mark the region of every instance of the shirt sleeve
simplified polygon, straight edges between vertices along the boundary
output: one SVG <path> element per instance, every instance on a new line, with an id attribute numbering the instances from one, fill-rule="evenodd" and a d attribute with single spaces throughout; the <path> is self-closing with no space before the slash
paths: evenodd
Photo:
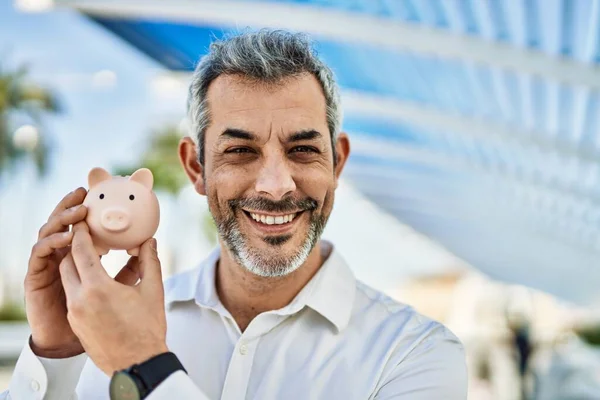
<path id="1" fill-rule="evenodd" d="M 378 391 L 374 398 L 376 400 L 428 400 L 432 399 L 467 400 L 468 382 L 466 360 L 464 348 L 459 339 L 446 328 L 442 326 L 426 338 L 407 355 L 392 371 Z"/>
<path id="2" fill-rule="evenodd" d="M 73 357 L 61 359 L 52 359 L 39 357 L 34 354 L 29 341 L 24 347 L 18 359 L 7 391 L 0 395 L 0 399 L 39 400 L 37 399 L 54 400 L 77 399 L 75 391 L 82 370 L 88 356 L 84 353 Z"/>
<path id="3" fill-rule="evenodd" d="M 186 373 L 182 371 L 176 371 L 156 387 L 145 400 L 170 400 L 174 399 L 185 400 L 210 400 L 208 396 L 200 390 Z"/>

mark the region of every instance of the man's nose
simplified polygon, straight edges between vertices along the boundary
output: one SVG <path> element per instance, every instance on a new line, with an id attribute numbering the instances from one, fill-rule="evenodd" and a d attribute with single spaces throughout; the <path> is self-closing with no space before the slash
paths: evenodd
<path id="1" fill-rule="evenodd" d="M 255 184 L 255 190 L 260 193 L 267 195 L 274 200 L 280 200 L 286 195 L 295 191 L 296 187 L 291 171 L 284 161 L 277 157 L 271 157 L 271 159 L 267 159 L 261 168 Z"/>

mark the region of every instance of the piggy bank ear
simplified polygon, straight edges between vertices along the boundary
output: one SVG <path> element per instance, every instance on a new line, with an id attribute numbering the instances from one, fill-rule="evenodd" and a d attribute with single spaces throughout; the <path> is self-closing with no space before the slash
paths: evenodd
<path id="1" fill-rule="evenodd" d="M 152 189 L 153 185 L 153 175 L 151 171 L 146 168 L 142 168 L 137 170 L 131 175 L 129 179 L 140 183 L 146 187 L 150 190 Z"/>
<path id="2" fill-rule="evenodd" d="M 102 168 L 98 167 L 96 167 L 91 170 L 88 175 L 88 184 L 90 189 L 99 183 L 103 181 L 111 179 L 112 177 L 110 173 Z"/>

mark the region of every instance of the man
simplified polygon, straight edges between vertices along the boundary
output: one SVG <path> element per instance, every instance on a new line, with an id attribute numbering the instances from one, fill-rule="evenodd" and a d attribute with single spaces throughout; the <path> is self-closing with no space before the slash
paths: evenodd
<path id="1" fill-rule="evenodd" d="M 330 70 L 316 57 L 304 37 L 280 31 L 261 30 L 214 43 L 194 72 L 188 107 L 194 135 L 181 140 L 179 158 L 198 194 L 206 196 L 221 239 L 220 247 L 195 269 L 162 282 L 155 240 L 150 238 L 113 280 L 106 274 L 94 250 L 85 222 L 84 189 L 80 188 L 64 198 L 42 229 L 33 249 L 25 282 L 27 312 L 32 334 L 19 359 L 7 395 L 11 399 L 184 399 L 465 399 L 467 382 L 463 346 L 447 328 L 357 281 L 334 245 L 319 239 L 333 207 L 335 188 L 350 152 L 349 137 L 340 132 L 341 114 L 338 91 Z"/>

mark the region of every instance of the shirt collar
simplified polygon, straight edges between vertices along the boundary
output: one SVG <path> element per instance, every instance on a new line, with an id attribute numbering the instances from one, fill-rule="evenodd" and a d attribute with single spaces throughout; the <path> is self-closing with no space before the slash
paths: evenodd
<path id="1" fill-rule="evenodd" d="M 343 258 L 332 244 L 323 240 L 322 244 L 331 250 L 329 255 L 319 270 L 289 305 L 281 309 L 281 314 L 285 314 L 299 310 L 305 305 L 309 307 L 320 314 L 334 325 L 338 332 L 342 331 L 349 323 L 353 306 L 356 288 L 356 282 L 354 274 Z M 216 248 L 210 254 L 199 266 L 189 271 L 176 275 L 165 282 L 165 298 L 168 306 L 174 303 L 194 300 L 200 306 L 213 309 L 222 308 L 216 289 L 216 266 L 220 256 L 220 248 Z"/>
<path id="2" fill-rule="evenodd" d="M 306 305 L 320 314 L 332 323 L 336 328 L 338 333 L 345 329 L 349 322 L 354 304 L 355 293 L 356 289 L 356 282 L 354 274 L 341 255 L 329 242 L 323 241 L 325 245 L 330 246 L 332 249 L 329 256 L 315 275 L 307 285 Z"/>

